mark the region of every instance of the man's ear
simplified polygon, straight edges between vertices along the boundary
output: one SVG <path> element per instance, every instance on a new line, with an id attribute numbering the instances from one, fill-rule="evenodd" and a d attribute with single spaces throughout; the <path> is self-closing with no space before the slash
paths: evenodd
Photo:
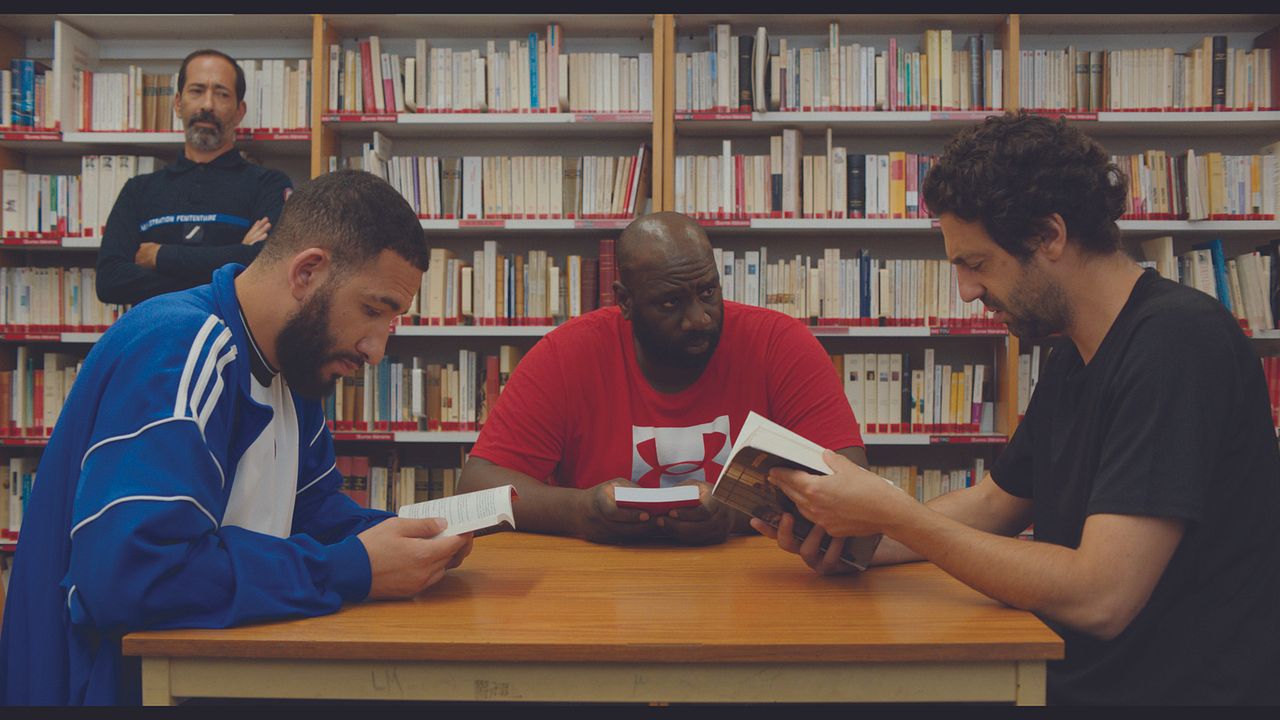
<path id="1" fill-rule="evenodd" d="M 1066 250 L 1068 239 L 1067 229 L 1064 220 L 1060 214 L 1054 213 L 1041 221 L 1040 230 L 1041 242 L 1038 249 L 1044 252 L 1047 260 L 1054 261 L 1061 259 Z"/>
<path id="2" fill-rule="evenodd" d="M 612 286 L 616 304 L 619 306 L 623 319 L 630 321 L 632 310 L 632 297 L 624 284 L 620 281 L 614 281 Z"/>
<path id="3" fill-rule="evenodd" d="M 245 101 L 241 100 L 238 104 L 237 112 L 234 118 L 233 125 L 235 127 L 239 127 L 247 111 L 247 105 Z"/>
<path id="4" fill-rule="evenodd" d="M 321 286 L 332 271 L 332 260 L 328 250 L 314 247 L 304 250 L 294 255 L 288 266 L 288 281 L 291 295 L 299 302 L 303 302 L 317 288 Z"/>

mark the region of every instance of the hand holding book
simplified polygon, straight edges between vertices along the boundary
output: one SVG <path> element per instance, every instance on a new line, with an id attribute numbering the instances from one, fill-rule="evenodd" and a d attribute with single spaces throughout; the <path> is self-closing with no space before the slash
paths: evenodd
<path id="1" fill-rule="evenodd" d="M 776 532 L 787 519 L 797 536 L 806 538 L 821 531 L 819 550 L 825 554 L 834 544 L 826 535 L 851 536 L 835 550 L 842 562 L 860 570 L 868 566 L 881 538 L 880 531 L 858 523 L 868 516 L 850 515 L 843 493 L 851 479 L 864 484 L 863 474 L 875 479 L 884 490 L 895 490 L 891 483 L 858 467 L 850 461 L 753 412 L 746 418 L 712 494 L 726 504 L 760 521 L 751 523 L 760 532 L 776 538 L 779 533 L 763 530 L 760 522 Z M 793 493 L 805 500 L 802 506 L 792 497 Z M 825 522 L 836 523 L 836 529 L 829 528 Z M 858 518 L 850 522 L 845 516 Z"/>
<path id="2" fill-rule="evenodd" d="M 906 496 L 894 486 L 870 471 L 829 450 L 823 450 L 823 460 L 831 469 L 831 474 L 817 475 L 805 471 L 776 466 L 769 472 L 768 481 L 780 488 L 795 504 L 800 513 L 833 537 L 867 536 L 883 533 L 885 520 L 892 513 L 892 503 L 902 501 Z"/>

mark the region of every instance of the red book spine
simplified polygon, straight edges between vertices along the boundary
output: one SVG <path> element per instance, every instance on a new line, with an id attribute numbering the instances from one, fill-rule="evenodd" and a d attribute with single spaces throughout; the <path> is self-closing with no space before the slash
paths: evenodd
<path id="1" fill-rule="evenodd" d="M 35 435 L 43 434 L 44 388 L 44 374 L 43 370 L 33 370 L 33 409 L 31 426 L 28 429 L 28 434 Z"/>
<path id="2" fill-rule="evenodd" d="M 377 112 L 376 97 L 373 82 L 371 47 L 368 40 L 363 40 L 359 43 L 361 62 L 361 70 L 363 105 L 362 112 Z"/>
<path id="3" fill-rule="evenodd" d="M 369 461 L 367 457 L 353 457 L 349 460 L 351 464 L 351 482 L 349 495 L 359 506 L 369 508 L 369 488 L 368 483 L 370 472 Z"/>

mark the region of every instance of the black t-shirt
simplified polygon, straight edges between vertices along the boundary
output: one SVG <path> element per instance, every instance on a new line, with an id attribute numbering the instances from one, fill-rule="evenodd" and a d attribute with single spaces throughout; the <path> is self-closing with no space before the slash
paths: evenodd
<path id="1" fill-rule="evenodd" d="M 1085 366 L 1074 344 L 1065 337 L 1055 344 L 1022 423 L 992 469 L 993 480 L 1008 493 L 1033 500 L 1034 540 L 1078 548 L 1085 519 L 1095 513 L 1185 518 L 1186 532 L 1146 605 L 1120 635 L 1107 642 L 1044 620 L 1065 639 L 1065 660 L 1048 663 L 1048 698 L 1050 703 L 1153 704 L 1280 703 L 1280 452 L 1277 448 L 1261 363 L 1234 319 L 1222 304 L 1202 292 L 1171 282 L 1148 270 L 1142 275 L 1091 362 Z"/>
<path id="2" fill-rule="evenodd" d="M 176 163 L 158 171 L 129 179 L 121 190 L 105 225 L 97 266 L 96 288 L 101 301 L 135 304 L 155 295 L 189 288 L 210 282 L 214 270 L 230 262 L 249 265 L 263 244 L 245 245 L 241 242 L 253 223 L 266 216 L 275 227 L 292 183 L 284 173 L 246 162 L 234 147 L 208 163 L 196 163 L 182 156 Z M 136 265 L 135 256 L 142 242 L 160 243 L 155 270 Z"/>

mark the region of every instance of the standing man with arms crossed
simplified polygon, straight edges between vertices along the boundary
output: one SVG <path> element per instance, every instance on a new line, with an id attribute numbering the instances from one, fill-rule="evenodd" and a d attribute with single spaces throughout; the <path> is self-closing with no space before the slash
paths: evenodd
<path id="1" fill-rule="evenodd" d="M 207 283 L 216 269 L 229 262 L 250 264 L 279 216 L 293 184 L 285 174 L 246 162 L 235 148 L 235 131 L 246 113 L 244 72 L 229 55 L 207 48 L 189 54 L 180 65 L 174 107 L 186 130 L 183 154 L 173 166 L 130 179 L 122 189 L 105 225 L 97 267 L 97 293 L 102 302 L 135 304 L 150 297 Z"/>
<path id="2" fill-rule="evenodd" d="M 613 285 L 619 306 L 599 309 L 571 321 L 541 339 L 519 363 L 482 430 L 461 477 L 459 493 L 513 483 L 521 498 L 515 509 L 520 530 L 582 537 L 597 542 L 624 542 L 664 536 L 689 545 L 721 542 L 732 532 L 747 531 L 746 517 L 710 497 L 710 484 L 716 480 L 748 412 L 756 412 L 860 464 L 867 463 L 858 426 L 830 360 L 810 331 L 795 319 L 771 310 L 723 301 L 712 249 L 703 229 L 687 216 L 665 211 L 637 219 L 624 230 L 616 245 L 620 280 Z M 700 488 L 701 505 L 651 517 L 644 511 L 616 507 L 612 488 L 619 486 L 663 487 L 694 483 Z"/>
<path id="3" fill-rule="evenodd" d="M 389 185 L 367 173 L 342 171 L 314 179 L 294 195 L 263 252 L 248 269 L 233 264 L 217 270 L 211 283 L 142 304 L 115 323 L 88 355 L 45 451 L 23 525 L 0 637 L 0 704 L 35 705 L 138 703 L 138 662 L 120 655 L 120 637 L 134 630 L 185 627 L 217 628 L 272 619 L 323 615 L 362 599 L 412 596 L 433 584 L 470 552 L 470 536 L 436 537 L 445 527 L 439 519 L 408 520 L 359 507 L 343 494 L 320 398 L 331 392 L 337 378 L 381 360 L 393 317 L 405 311 L 418 287 L 428 256 L 418 217 Z"/>
<path id="4" fill-rule="evenodd" d="M 832 476 L 775 470 L 771 477 L 809 518 L 836 537 L 885 532 L 875 560 L 882 564 L 925 558 L 989 597 L 1036 613 L 1066 640 L 1066 659 L 1048 663 L 1048 701 L 1063 704 L 1272 704 L 1280 702 L 1280 555 L 1276 519 L 1280 512 L 1280 462 L 1259 361 L 1232 315 L 1213 297 L 1141 269 L 1123 250 L 1116 221 L 1125 207 L 1125 179 L 1100 146 L 1069 125 L 1029 115 L 1005 115 L 968 129 L 951 142 L 922 188 L 929 207 L 941 220 L 947 255 L 957 267 L 961 297 L 981 299 L 1014 334 L 1030 342 L 1060 332 L 1024 418 L 988 476 L 976 485 L 920 505 L 867 471 L 832 456 Z M 836 562 L 817 553 L 815 532 L 802 542 L 791 536 L 789 521 L 780 524 L 777 541 L 820 572 L 836 571 Z M 1036 543 L 1013 538 L 1033 523 Z"/>

